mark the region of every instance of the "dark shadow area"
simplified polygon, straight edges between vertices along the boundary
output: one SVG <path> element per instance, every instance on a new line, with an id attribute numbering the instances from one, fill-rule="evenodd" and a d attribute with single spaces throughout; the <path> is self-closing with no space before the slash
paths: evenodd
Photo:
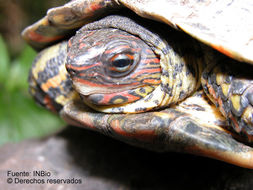
<path id="1" fill-rule="evenodd" d="M 107 180 L 112 180 L 125 186 L 131 189 L 216 189 L 251 189 L 253 185 L 253 174 L 252 170 L 245 169 L 234 166 L 218 161 L 192 155 L 173 153 L 159 153 L 148 151 L 130 146 L 115 140 L 93 132 L 87 131 L 77 128 L 68 128 L 59 135 L 69 140 L 67 146 L 69 153 L 74 158 L 74 164 L 91 175 L 98 176 Z"/>
<path id="2" fill-rule="evenodd" d="M 4 189 L 26 189 L 55 189 L 60 188 L 74 190 L 101 190 L 108 189 L 113 190 L 120 189 L 141 190 L 148 189 L 153 190 L 175 189 L 179 190 L 192 189 L 219 190 L 250 190 L 253 186 L 253 174 L 252 170 L 241 168 L 218 161 L 206 158 L 191 155 L 174 153 L 158 153 L 136 148 L 97 133 L 74 127 L 68 127 L 59 133 L 40 140 L 37 139 L 24 141 L 22 143 L 10 144 L 6 144 L 0 148 L 0 187 Z M 46 184 L 40 185 L 36 184 L 26 185 L 28 184 L 11 185 L 5 182 L 7 179 L 6 174 L 7 170 L 18 171 L 26 171 L 43 170 L 51 172 L 49 179 L 81 179 L 82 183 L 78 185 L 57 184 L 51 185 Z"/>

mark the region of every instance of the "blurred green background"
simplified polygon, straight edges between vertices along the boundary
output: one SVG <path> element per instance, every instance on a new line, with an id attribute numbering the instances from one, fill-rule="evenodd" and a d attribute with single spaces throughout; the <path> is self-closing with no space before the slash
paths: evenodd
<path id="1" fill-rule="evenodd" d="M 28 92 L 28 84 L 27 80 L 30 67 L 35 56 L 36 56 L 36 52 L 27 45 L 21 38 L 20 34 L 25 27 L 35 22 L 46 14 L 47 9 L 64 4 L 68 0 L 0 0 L 0 145 L 8 142 L 19 141 L 23 139 L 42 136 L 53 133 L 65 125 L 59 117 L 38 106 L 31 97 Z"/>

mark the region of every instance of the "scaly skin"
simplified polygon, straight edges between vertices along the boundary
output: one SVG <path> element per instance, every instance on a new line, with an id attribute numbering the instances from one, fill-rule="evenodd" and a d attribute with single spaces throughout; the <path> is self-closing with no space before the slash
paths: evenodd
<path id="1" fill-rule="evenodd" d="M 160 79 L 161 75 L 160 58 L 140 39 L 122 31 L 116 31 L 116 29 L 108 29 L 80 32 L 80 36 L 69 39 L 68 56 L 66 67 L 72 78 L 74 86 L 83 96 L 84 102 L 88 102 L 95 107 L 116 106 L 120 104 L 127 104 L 139 101 L 142 98 L 149 95 L 161 83 Z M 101 59 L 101 51 L 104 52 Z M 102 44 L 109 44 L 106 47 Z M 93 53 L 94 57 L 91 56 Z"/>
<path id="2" fill-rule="evenodd" d="M 199 44 L 194 40 L 189 38 L 184 34 L 170 29 L 167 25 L 163 26 L 159 25 L 148 29 L 150 22 L 146 22 L 142 20 L 135 21 L 136 15 L 120 16 L 112 15 L 95 22 L 88 24 L 83 27 L 69 40 L 68 47 L 68 54 L 66 63 L 66 67 L 71 77 L 75 89 L 83 96 L 84 102 L 96 110 L 109 113 L 134 113 L 146 111 L 169 106 L 182 100 L 193 93 L 200 86 L 200 75 L 205 64 Z M 114 72 L 109 71 L 115 63 L 111 58 L 115 56 L 121 56 L 121 61 L 133 62 L 124 72 L 120 71 L 121 67 L 113 66 Z M 119 102 L 118 104 L 107 102 L 107 105 L 103 105 L 97 101 L 98 98 L 108 99 L 109 95 Z M 127 102 L 122 102 L 122 96 L 134 95 L 139 98 L 135 101 L 124 100 Z M 129 54 L 133 55 L 132 60 L 125 56 Z M 160 26 L 160 30 L 156 29 Z M 151 55 L 152 59 L 148 59 Z"/>
<path id="3" fill-rule="evenodd" d="M 51 48 L 44 50 L 35 61 L 30 76 L 31 92 L 39 103 L 56 112 L 60 111 L 61 116 L 69 123 L 101 132 L 105 134 L 133 145 L 161 151 L 169 150 L 187 152 L 210 157 L 228 162 L 243 167 L 253 168 L 253 153 L 252 148 L 237 141 L 242 140 L 241 137 L 232 132 L 227 131 L 228 127 L 225 119 L 217 113 L 216 109 L 209 105 L 203 95 L 195 95 L 185 100 L 183 99 L 197 89 L 202 70 L 201 66 L 209 65 L 216 65 L 214 69 L 209 66 L 202 78 L 202 83 L 205 91 L 210 98 L 219 108 L 221 112 L 231 122 L 237 132 L 242 132 L 247 135 L 248 140 L 252 141 L 251 127 L 252 121 L 252 79 L 246 80 L 236 76 L 230 81 L 224 80 L 227 74 L 223 68 L 226 63 L 216 64 L 215 58 L 213 63 L 201 62 L 204 56 L 195 52 L 195 58 L 183 55 L 186 51 L 179 51 L 180 56 L 172 62 L 170 57 L 173 53 L 164 43 L 160 43 L 160 39 L 151 35 L 151 39 L 145 37 L 146 32 L 138 34 L 137 27 L 130 28 L 130 33 L 136 35 L 153 47 L 153 51 L 159 56 L 162 70 L 161 77 L 161 91 L 155 94 L 161 96 L 161 92 L 165 92 L 165 99 L 160 102 L 158 108 L 164 107 L 181 100 L 185 101 L 164 110 L 137 114 L 108 114 L 95 112 L 83 105 L 76 91 L 72 87 L 68 74 L 64 69 L 66 46 L 62 43 Z M 252 64 L 251 54 L 243 50 L 245 46 L 235 46 L 225 41 L 221 44 L 215 39 L 222 39 L 215 36 L 221 32 L 212 31 L 212 26 L 202 27 L 201 22 L 204 26 L 206 22 L 191 21 L 185 22 L 172 15 L 173 11 L 164 11 L 164 7 L 150 5 L 157 5 L 153 0 L 137 1 L 128 1 L 74 0 L 61 7 L 49 11 L 46 17 L 24 31 L 23 36 L 34 48 L 41 49 L 72 34 L 72 32 L 81 26 L 95 20 L 106 11 L 121 8 L 122 4 L 144 17 L 161 21 L 177 28 L 177 25 L 193 36 L 233 58 L 246 61 Z M 187 74 L 187 69 L 179 69 L 181 59 L 185 61 L 189 72 L 194 67 L 191 80 L 187 77 L 180 77 L 181 72 Z M 191 90 L 187 91 L 187 87 L 180 88 L 180 79 L 192 85 Z M 135 112 L 147 110 L 136 107 Z M 182 90 L 188 94 L 180 97 Z M 231 107 L 225 106 L 226 102 L 230 102 Z M 179 8 L 175 5 L 171 4 L 170 8 Z M 207 36 L 203 29 L 208 29 Z M 76 54 L 71 50 L 74 59 Z M 107 111 L 104 109 L 97 109 L 101 111 Z M 171 100 L 170 95 L 175 96 Z M 77 45 L 82 46 L 83 42 Z M 196 60 L 196 64 L 191 63 Z M 235 69 L 231 69 L 233 74 Z M 179 14 L 177 9 L 174 11 Z M 96 97 L 93 101 L 97 102 Z M 116 104 L 120 103 L 117 99 Z M 192 98 L 196 100 L 192 102 Z"/>
<path id="4" fill-rule="evenodd" d="M 76 0 L 68 3 L 63 7 L 60 7 L 48 10 L 47 16 L 37 22 L 33 25 L 27 28 L 23 31 L 22 36 L 31 46 L 38 50 L 40 50 L 51 44 L 61 40 L 65 38 L 75 31 L 77 29 L 86 24 L 95 20 L 106 11 L 119 7 L 119 5 L 113 1 L 107 0 L 108 1 L 100 0 L 88 0 L 84 1 Z"/>
<path id="5" fill-rule="evenodd" d="M 235 140 L 230 133 L 221 127 L 214 124 L 215 122 L 221 125 L 226 125 L 224 118 L 217 113 L 216 109 L 207 105 L 205 100 L 201 97 L 196 96 L 199 105 L 193 104 L 191 102 L 192 96 L 179 105 L 157 112 L 150 112 L 135 114 L 109 114 L 93 112 L 91 109 L 78 102 L 71 102 L 65 106 L 61 112 L 61 114 L 65 121 L 76 126 L 99 132 L 135 146 L 136 146 L 156 151 L 168 151 L 185 152 L 208 157 L 216 159 L 240 166 L 253 169 L 253 149 Z M 193 110 L 196 115 L 206 114 L 207 108 L 209 112 L 205 117 L 210 117 L 211 112 L 217 120 L 211 121 L 200 121 L 201 117 L 197 120 L 192 115 Z M 183 104 L 188 104 L 188 102 L 193 106 L 182 111 Z"/>
<path id="6" fill-rule="evenodd" d="M 252 78 L 253 74 L 252 66 L 245 63 L 241 63 L 239 64 L 233 60 L 226 58 L 221 56 L 220 59 L 216 60 L 215 64 L 211 64 L 207 67 L 202 76 L 202 84 L 205 92 L 212 101 L 226 118 L 228 118 L 235 131 L 246 137 L 248 142 L 253 142 L 253 82 Z"/>
<path id="7" fill-rule="evenodd" d="M 178 105 L 175 105 L 162 111 L 158 111 L 136 114 L 108 114 L 95 112 L 82 103 L 78 96 L 74 96 L 62 101 L 63 99 L 58 97 L 57 93 L 48 93 L 51 91 L 46 91 L 42 93 L 51 94 L 51 100 L 62 106 L 60 113 L 65 121 L 71 124 L 99 132 L 130 144 L 141 147 L 158 151 L 172 151 L 185 152 L 214 158 L 240 166 L 249 168 L 253 168 L 253 161 L 252 163 L 253 152 L 252 148 L 239 142 L 235 139 L 242 140 L 238 135 L 223 128 L 228 128 L 226 121 L 220 114 L 215 107 L 211 105 L 207 98 L 200 92 L 188 98 Z M 34 63 L 30 78 L 33 79 L 31 85 L 33 90 L 35 82 L 37 88 L 41 89 L 45 86 L 52 91 L 58 91 L 57 88 L 61 88 L 62 85 L 69 83 L 69 77 L 63 77 L 61 82 L 54 86 L 54 83 L 50 83 L 51 78 L 58 78 L 59 73 L 55 72 L 56 76 L 52 76 L 48 77 L 50 73 L 47 68 L 59 66 L 61 69 L 65 62 L 58 61 L 58 56 L 66 51 L 66 41 L 55 46 L 47 48 L 40 54 Z M 68 92 L 74 93 L 71 84 L 65 91 L 68 98 Z M 45 76 L 40 78 L 49 79 L 41 82 L 37 76 L 38 72 Z M 38 99 L 43 104 L 50 108 L 43 99 Z M 48 54 L 56 48 L 56 55 Z M 68 72 L 62 70 L 63 76 Z M 34 91 L 39 94 L 41 91 Z"/>
<path id="8" fill-rule="evenodd" d="M 79 97 L 76 91 L 74 91 L 70 78 L 65 68 L 66 55 L 67 47 L 67 42 L 62 42 L 43 50 L 39 53 L 34 61 L 31 70 L 30 68 L 29 81 L 29 91 L 31 95 L 35 98 L 36 102 L 45 107 L 51 111 L 57 113 L 61 110 L 63 106 L 69 102 L 69 101 L 74 99 L 78 99 Z"/>

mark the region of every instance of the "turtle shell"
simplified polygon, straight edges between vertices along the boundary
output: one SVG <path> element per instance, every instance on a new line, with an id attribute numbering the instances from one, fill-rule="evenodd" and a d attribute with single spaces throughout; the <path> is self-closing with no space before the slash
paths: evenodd
<path id="1" fill-rule="evenodd" d="M 209 0 L 200 2 L 195 0 L 189 1 L 181 1 L 163 0 L 158 2 L 153 0 L 106 0 L 73 0 L 68 3 L 60 7 L 50 9 L 45 17 L 24 30 L 22 34 L 25 40 L 36 49 L 41 49 L 55 42 L 68 36 L 75 30 L 81 26 L 94 20 L 99 16 L 111 10 L 118 9 L 125 7 L 129 8 L 140 16 L 158 21 L 164 22 L 177 29 L 182 30 L 200 41 L 237 60 L 253 63 L 253 23 L 247 19 L 253 18 L 253 2 L 249 0 L 230 1 L 232 0 L 218 0 L 220 1 Z"/>

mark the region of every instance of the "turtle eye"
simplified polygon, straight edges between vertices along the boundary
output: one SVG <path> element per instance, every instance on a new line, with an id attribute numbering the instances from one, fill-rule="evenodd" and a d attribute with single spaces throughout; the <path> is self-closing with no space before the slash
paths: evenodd
<path id="1" fill-rule="evenodd" d="M 134 68 L 135 62 L 135 56 L 130 53 L 120 53 L 115 55 L 109 59 L 109 65 L 108 69 L 109 73 L 112 77 L 121 77 L 126 75 Z"/>
<path id="2" fill-rule="evenodd" d="M 111 66 L 110 70 L 118 72 L 124 72 L 128 70 L 130 68 L 133 63 L 133 56 L 129 54 L 116 54 L 118 55 L 113 56 L 110 61 L 111 61 Z"/>

